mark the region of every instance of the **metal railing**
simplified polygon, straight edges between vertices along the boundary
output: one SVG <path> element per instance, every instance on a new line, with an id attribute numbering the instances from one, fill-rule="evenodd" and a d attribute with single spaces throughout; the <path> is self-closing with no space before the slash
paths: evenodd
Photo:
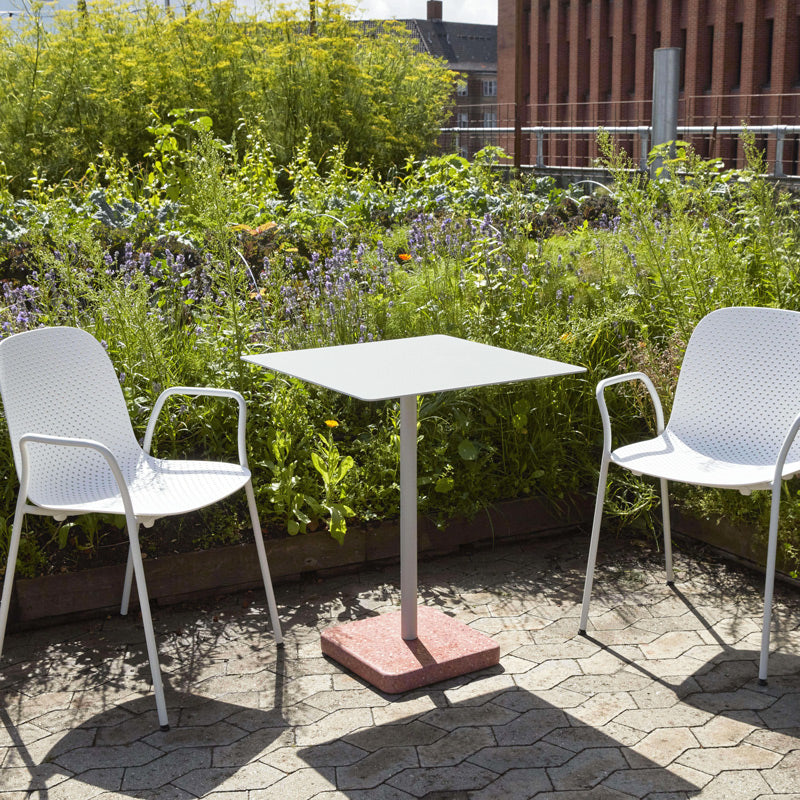
<path id="1" fill-rule="evenodd" d="M 536 144 L 534 161 L 523 166 L 544 169 L 548 168 L 545 145 L 548 138 L 563 139 L 570 136 L 590 138 L 596 137 L 599 127 L 613 135 L 632 136 L 638 137 L 638 164 L 643 171 L 647 169 L 653 128 L 645 125 L 621 126 L 587 126 L 559 125 L 555 126 L 522 126 L 521 133 Z M 775 178 L 789 177 L 784 168 L 784 145 L 788 136 L 800 137 L 800 125 L 678 125 L 678 135 L 683 138 L 707 136 L 728 136 L 736 138 L 747 132 L 774 142 L 774 150 L 770 147 L 770 152 L 774 152 L 771 173 Z M 441 133 L 454 136 L 454 151 L 459 152 L 460 137 L 464 136 L 471 141 L 479 140 L 486 144 L 497 144 L 502 137 L 513 138 L 515 131 L 514 126 L 468 126 L 442 128 Z"/>
<path id="2" fill-rule="evenodd" d="M 645 169 L 653 140 L 653 110 L 657 104 L 651 101 L 631 99 L 527 105 L 518 113 L 514 103 L 458 104 L 449 126 L 442 129 L 440 145 L 445 152 L 457 152 L 469 158 L 487 144 L 497 145 L 510 155 L 515 155 L 515 162 L 525 167 L 561 171 L 597 170 L 597 130 L 601 127 L 613 135 L 617 146 L 624 148 L 638 165 Z M 727 168 L 745 166 L 746 149 L 740 139 L 746 129 L 755 139 L 757 148 L 763 151 L 769 172 L 777 178 L 800 178 L 800 123 L 800 93 L 742 95 L 734 92 L 729 94 L 680 96 L 676 110 L 677 138 L 689 141 L 702 158 L 721 158 Z"/>
<path id="3" fill-rule="evenodd" d="M 758 136 L 775 137 L 775 151 L 772 174 L 777 178 L 788 177 L 784 169 L 784 146 L 787 136 L 800 136 L 800 125 L 755 125 L 751 126 L 733 125 L 697 125 L 693 126 L 678 126 L 678 133 L 683 136 L 724 135 L 731 135 L 739 137 L 745 132 Z"/>

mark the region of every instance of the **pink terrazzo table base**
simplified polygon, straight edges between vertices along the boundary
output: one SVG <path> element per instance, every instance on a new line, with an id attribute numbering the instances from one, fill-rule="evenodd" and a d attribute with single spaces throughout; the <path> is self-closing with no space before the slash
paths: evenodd
<path id="1" fill-rule="evenodd" d="M 329 628 L 321 634 L 322 652 L 385 693 L 397 694 L 485 668 L 499 663 L 499 646 L 489 637 L 442 613 L 420 605 L 418 609 L 418 638 L 410 641 L 403 640 L 401 634 L 401 612 L 385 614 Z"/>

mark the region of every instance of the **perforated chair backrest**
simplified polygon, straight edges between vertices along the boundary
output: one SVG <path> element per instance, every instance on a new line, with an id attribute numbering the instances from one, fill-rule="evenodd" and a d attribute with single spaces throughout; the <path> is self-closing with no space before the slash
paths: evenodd
<path id="1" fill-rule="evenodd" d="M 689 341 L 680 373 L 668 429 L 685 441 L 696 444 L 717 456 L 737 462 L 742 453 L 764 464 L 774 464 L 780 447 L 800 407 L 800 312 L 772 308 L 732 307 L 712 312 L 700 321 Z M 790 461 L 800 458 L 800 445 L 796 445 L 790 453 Z"/>
<path id="2" fill-rule="evenodd" d="M 101 442 L 112 451 L 121 464 L 137 458 L 141 452 L 132 427 L 124 398 L 115 370 L 102 345 L 89 333 L 78 328 L 56 327 L 37 329 L 14 335 L 0 342 L 0 389 L 18 475 L 20 475 L 19 437 L 31 433 L 88 439 Z M 44 505 L 53 481 L 81 481 L 83 475 L 92 474 L 96 477 L 98 469 L 106 470 L 101 456 L 84 449 L 35 445 L 29 446 L 30 466 L 29 498 Z"/>

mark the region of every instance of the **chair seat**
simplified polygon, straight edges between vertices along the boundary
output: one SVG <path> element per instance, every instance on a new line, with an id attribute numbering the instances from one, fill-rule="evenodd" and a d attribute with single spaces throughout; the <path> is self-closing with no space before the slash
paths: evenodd
<path id="1" fill-rule="evenodd" d="M 151 519 L 182 514 L 202 508 L 223 499 L 244 487 L 250 477 L 250 471 L 236 463 L 182 460 L 162 460 L 142 453 L 137 457 L 120 465 L 128 487 L 135 515 L 141 519 Z M 98 460 L 98 467 L 92 475 L 82 474 L 79 480 L 67 480 L 52 483 L 46 496 L 30 494 L 30 498 L 35 504 L 54 511 L 78 514 L 89 513 L 124 514 L 122 499 L 110 471 Z"/>
<path id="2" fill-rule="evenodd" d="M 684 441 L 668 429 L 657 437 L 618 448 L 611 453 L 611 462 L 623 467 L 636 474 L 640 474 L 707 487 L 748 490 L 771 488 L 779 444 L 772 458 L 766 461 L 762 449 L 749 449 L 745 443 L 705 443 L 701 446 Z M 783 474 L 784 480 L 800 471 L 800 460 L 791 461 L 787 460 Z"/>

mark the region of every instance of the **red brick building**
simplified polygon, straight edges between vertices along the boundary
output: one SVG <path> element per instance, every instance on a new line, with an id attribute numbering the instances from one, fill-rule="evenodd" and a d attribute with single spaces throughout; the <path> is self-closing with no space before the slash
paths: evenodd
<path id="1" fill-rule="evenodd" d="M 772 125 L 800 123 L 800 0 L 498 0 L 498 99 L 507 121 L 512 121 L 515 99 L 520 99 L 522 125 L 556 126 L 649 125 L 651 113 L 654 49 L 662 47 L 682 48 L 679 125 Z M 548 164 L 586 165 L 595 154 L 592 136 L 548 137 L 546 143 Z M 721 156 L 731 165 L 737 153 L 736 138 L 711 135 L 690 138 L 702 154 Z M 797 174 L 797 140 L 793 136 L 785 142 L 784 161 L 786 171 Z M 532 163 L 531 143 L 523 140 L 522 163 Z M 635 145 L 633 136 L 626 138 L 632 152 Z M 774 155 L 774 142 L 763 141 Z"/>
<path id="2" fill-rule="evenodd" d="M 451 125 L 465 130 L 455 138 L 449 136 L 447 145 L 466 157 L 470 157 L 488 142 L 492 143 L 495 137 L 481 130 L 498 126 L 497 106 L 497 27 L 492 25 L 452 22 L 443 20 L 443 0 L 427 0 L 427 18 L 403 20 L 416 40 L 421 51 L 444 60 L 449 68 L 463 76 L 457 88 Z"/>
<path id="3" fill-rule="evenodd" d="M 418 50 L 446 62 L 448 68 L 460 75 L 454 98 L 452 115 L 440 140 L 442 151 L 453 151 L 469 158 L 487 144 L 495 144 L 498 121 L 497 72 L 497 27 L 493 25 L 454 22 L 443 20 L 443 0 L 427 0 L 427 19 L 401 19 L 415 41 Z M 381 20 L 369 20 L 362 23 L 367 28 L 382 26 Z"/>

